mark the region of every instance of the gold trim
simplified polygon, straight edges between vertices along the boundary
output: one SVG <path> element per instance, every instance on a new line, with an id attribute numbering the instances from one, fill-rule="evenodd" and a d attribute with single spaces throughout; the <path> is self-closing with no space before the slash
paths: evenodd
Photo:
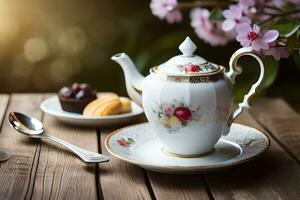
<path id="1" fill-rule="evenodd" d="M 219 73 L 219 72 L 224 70 L 225 67 L 220 65 L 218 65 L 219 68 L 213 71 L 209 72 L 196 73 L 192 74 L 193 73 L 187 74 L 175 74 L 163 72 L 161 72 L 158 70 L 158 66 L 153 67 L 149 70 L 151 71 L 149 72 L 156 73 L 162 74 L 166 76 L 179 77 L 197 77 L 213 75 Z"/>
<path id="2" fill-rule="evenodd" d="M 161 150 L 163 153 L 169 156 L 180 158 L 193 158 L 202 157 L 210 154 L 216 151 L 215 150 L 214 148 L 211 150 L 207 152 L 199 154 L 188 155 L 178 154 L 170 152 L 169 153 L 166 149 L 165 151 L 165 147 L 162 147 Z"/>
<path id="3" fill-rule="evenodd" d="M 267 139 L 263 141 L 266 141 L 266 145 L 264 149 L 260 152 L 252 157 L 249 157 L 245 159 L 239 160 L 235 162 L 231 163 L 227 163 L 217 164 L 205 166 L 180 166 L 164 165 L 160 165 L 158 164 L 152 165 L 152 163 L 148 163 L 140 161 L 129 159 L 119 155 L 113 152 L 113 151 L 109 146 L 108 142 L 111 137 L 124 129 L 127 129 L 135 126 L 139 126 L 143 124 L 147 124 L 149 122 L 143 122 L 145 123 L 141 123 L 128 126 L 118 129 L 110 133 L 105 139 L 104 143 L 105 147 L 109 153 L 117 158 L 135 165 L 152 168 L 168 168 L 172 170 L 179 170 L 177 171 L 184 170 L 188 170 L 192 171 L 197 170 L 195 171 L 206 170 L 216 170 L 224 168 L 227 168 L 242 164 L 251 160 L 255 159 L 263 154 L 266 150 L 270 148 L 271 142 L 271 140 L 269 136 L 261 131 L 257 129 L 250 127 L 246 125 L 240 124 L 238 125 L 246 126 L 246 127 L 254 129 L 267 138 Z M 237 156 L 240 157 L 241 155 Z"/>
<path id="4" fill-rule="evenodd" d="M 162 72 L 157 71 L 157 67 L 154 67 L 150 69 L 150 73 L 153 74 L 162 80 L 169 81 L 178 82 L 197 83 L 204 83 L 213 82 L 222 79 L 224 79 L 224 74 L 222 73 L 226 70 L 225 69 L 223 66 L 219 66 L 219 69 L 215 71 L 207 73 L 189 74 L 184 74 L 180 75 L 176 74 L 170 74 Z"/>

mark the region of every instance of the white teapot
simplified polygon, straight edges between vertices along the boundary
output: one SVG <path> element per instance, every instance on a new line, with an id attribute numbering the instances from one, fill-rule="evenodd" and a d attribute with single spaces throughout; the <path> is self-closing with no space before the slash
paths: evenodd
<path id="1" fill-rule="evenodd" d="M 170 155 L 185 157 L 192 157 L 202 155 L 212 151 L 214 146 L 222 135 L 228 135 L 233 120 L 245 109 L 249 107 L 249 98 L 255 94 L 257 88 L 262 82 L 264 75 L 264 64 L 258 55 L 249 48 L 242 48 L 236 51 L 232 56 L 229 63 L 230 70 L 226 73 L 224 67 L 205 60 L 204 58 L 193 54 L 197 47 L 188 36 L 182 43 L 179 48 L 182 53 L 170 59 L 166 62 L 150 69 L 150 74 L 144 78 L 137 70 L 131 59 L 124 53 L 115 54 L 111 59 L 120 64 L 124 72 L 125 76 L 127 92 L 132 99 L 139 104 L 142 105 L 151 128 L 155 133 L 164 146 L 163 151 Z M 254 57 L 258 62 L 260 66 L 260 75 L 258 81 L 252 85 L 251 90 L 244 97 L 243 101 L 235 112 L 231 114 L 231 110 L 233 97 L 233 86 L 236 76 L 241 73 L 241 68 L 237 66 L 237 60 L 244 55 L 248 55 Z"/>

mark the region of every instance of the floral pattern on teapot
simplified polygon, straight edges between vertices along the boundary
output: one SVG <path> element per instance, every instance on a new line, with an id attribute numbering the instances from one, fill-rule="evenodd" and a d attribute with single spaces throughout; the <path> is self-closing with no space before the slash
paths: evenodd
<path id="1" fill-rule="evenodd" d="M 165 128 L 169 129 L 169 132 L 171 132 L 187 126 L 193 121 L 199 121 L 200 119 L 199 113 L 200 107 L 197 107 L 197 108 L 193 110 L 187 105 L 181 101 L 175 99 L 170 103 L 166 103 L 158 104 L 158 108 L 154 109 L 153 108 L 153 113 L 157 115 L 159 117 L 158 118 Z"/>
<path id="2" fill-rule="evenodd" d="M 209 63 L 203 64 L 205 65 L 201 64 L 196 64 L 188 63 L 190 64 L 181 65 L 183 64 L 177 65 L 178 70 L 182 73 L 187 74 L 193 73 L 206 72 L 213 71 L 217 69 L 213 64 Z"/>
<path id="3" fill-rule="evenodd" d="M 192 109 L 191 107 L 184 103 L 183 98 L 179 101 L 174 98 L 171 103 L 166 103 L 156 104 L 158 105 L 156 109 L 152 109 L 153 113 L 157 116 L 162 125 L 167 129 L 169 133 L 173 133 L 182 128 L 189 126 L 192 122 L 196 122 L 203 126 L 212 121 L 216 122 L 220 122 L 228 120 L 228 110 L 220 106 L 217 106 L 212 117 L 203 117 L 208 115 L 202 115 L 201 112 L 200 106 L 196 107 L 196 109 Z"/>

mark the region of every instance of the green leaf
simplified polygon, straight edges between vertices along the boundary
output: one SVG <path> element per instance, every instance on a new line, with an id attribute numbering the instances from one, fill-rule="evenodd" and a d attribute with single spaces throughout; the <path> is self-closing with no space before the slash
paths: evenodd
<path id="1" fill-rule="evenodd" d="M 272 29 L 275 29 L 279 31 L 280 36 L 285 37 L 289 37 L 295 33 L 296 33 L 299 28 L 299 22 L 297 21 L 292 21 L 294 22 L 282 23 L 284 24 L 279 24 L 272 26 Z"/>
<path id="2" fill-rule="evenodd" d="M 132 138 L 128 138 L 128 142 L 131 144 L 135 143 L 135 142 Z"/>
<path id="3" fill-rule="evenodd" d="M 214 21 L 219 21 L 223 19 L 224 19 L 223 16 L 223 12 L 222 14 L 223 10 L 220 8 L 214 8 L 211 12 L 209 18 L 209 20 Z"/>
<path id="4" fill-rule="evenodd" d="M 275 60 L 272 56 L 266 56 L 263 61 L 264 61 L 265 67 L 265 76 L 261 86 L 260 89 L 263 90 L 271 86 L 275 80 L 278 74 L 279 68 L 279 62 Z"/>
<path id="5" fill-rule="evenodd" d="M 291 4 L 286 4 L 280 8 L 285 12 L 290 12 L 294 10 L 295 10 L 295 6 Z"/>

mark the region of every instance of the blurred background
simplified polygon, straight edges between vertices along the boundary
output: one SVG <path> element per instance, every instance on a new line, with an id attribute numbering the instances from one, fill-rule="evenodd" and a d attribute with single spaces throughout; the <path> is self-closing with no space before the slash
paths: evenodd
<path id="1" fill-rule="evenodd" d="M 112 91 L 122 95 L 126 95 L 123 75 L 120 67 L 109 58 L 116 53 L 126 52 L 135 62 L 142 73 L 146 76 L 150 67 L 157 65 L 178 54 L 178 46 L 182 41 L 188 34 L 198 46 L 197 54 L 213 62 L 226 66 L 232 53 L 240 46 L 235 42 L 223 47 L 212 47 L 202 42 L 195 34 L 190 26 L 190 21 L 187 16 L 183 23 L 171 25 L 153 16 L 149 8 L 150 1 L 136 0 L 125 1 L 119 0 L 0 0 L 0 93 L 27 92 L 57 92 L 62 86 L 69 85 L 75 82 L 84 82 L 89 83 L 99 91 Z M 293 58 L 281 60 L 277 77 L 273 76 L 266 77 L 265 85 L 260 92 L 261 96 L 283 97 L 292 104 L 293 108 L 300 109 L 300 66 L 296 65 Z M 250 66 L 245 67 L 243 75 L 238 77 L 236 89 L 236 100 L 240 99 L 258 75 L 258 68 L 253 60 L 243 59 L 242 64 Z"/>

